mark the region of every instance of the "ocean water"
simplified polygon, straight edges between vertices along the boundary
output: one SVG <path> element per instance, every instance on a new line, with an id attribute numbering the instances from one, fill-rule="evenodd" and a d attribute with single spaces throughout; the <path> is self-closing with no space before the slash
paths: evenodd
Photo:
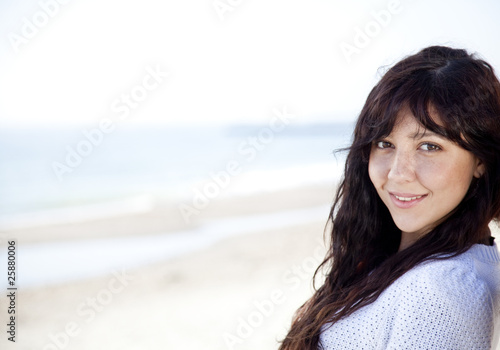
<path id="1" fill-rule="evenodd" d="M 318 183 L 331 183 L 342 171 L 344 154 L 333 154 L 336 149 L 348 146 L 352 133 L 353 123 L 290 125 L 280 131 L 273 131 L 266 125 L 229 125 L 181 127 L 121 127 L 108 134 L 92 134 L 92 127 L 0 129 L 0 227 L 31 225 L 56 221 L 75 221 L 122 213 L 149 210 L 155 201 L 188 202 L 197 192 L 212 195 L 238 195 Z"/>
<path id="2" fill-rule="evenodd" d="M 197 192 L 212 196 L 241 196 L 253 193 L 316 184 L 331 184 L 341 175 L 345 155 L 332 153 L 337 149 L 348 146 L 352 131 L 352 123 L 291 126 L 280 132 L 271 133 L 265 125 L 239 125 L 194 127 L 118 128 L 112 133 L 87 137 L 89 129 L 82 128 L 0 129 L 0 230 L 66 222 L 78 222 L 103 217 L 150 211 L 158 201 L 189 203 Z M 56 242 L 29 243 L 18 242 L 18 258 L 23 268 L 17 283 L 24 288 L 55 284 L 118 272 L 206 248 L 227 237 L 279 227 L 287 227 L 327 219 L 329 207 L 317 207 L 298 210 L 212 220 L 183 231 L 151 234 L 145 233 L 139 237 L 122 237 Z M 1 250 L 0 258 L 5 259 L 6 250 Z"/>

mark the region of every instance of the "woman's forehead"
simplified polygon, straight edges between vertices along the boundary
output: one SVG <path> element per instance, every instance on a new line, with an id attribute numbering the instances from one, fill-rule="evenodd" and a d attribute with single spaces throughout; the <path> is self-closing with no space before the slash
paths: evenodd
<path id="1" fill-rule="evenodd" d="M 399 114 L 396 120 L 395 124 L 390 133 L 391 134 L 399 133 L 403 133 L 406 138 L 416 139 L 420 139 L 424 137 L 435 136 L 442 138 L 443 136 L 427 128 L 409 111 Z"/>
<path id="2" fill-rule="evenodd" d="M 441 128 L 445 128 L 445 124 L 443 120 L 440 116 L 437 109 L 434 105 L 430 104 L 426 108 L 425 112 L 420 111 L 419 115 L 415 115 L 410 107 L 406 103 L 397 113 L 395 119 L 392 129 L 399 127 L 404 124 L 410 124 L 414 125 L 417 130 L 418 128 L 418 134 L 423 134 L 427 132 L 435 132 L 435 127 Z"/>

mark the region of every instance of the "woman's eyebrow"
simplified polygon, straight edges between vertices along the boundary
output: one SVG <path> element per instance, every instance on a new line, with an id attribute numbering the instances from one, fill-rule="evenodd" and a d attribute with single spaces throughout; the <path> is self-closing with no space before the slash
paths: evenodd
<path id="1" fill-rule="evenodd" d="M 411 134 L 408 135 L 409 138 L 416 139 L 420 139 L 422 138 L 431 136 L 432 137 L 437 137 L 442 139 L 446 139 L 444 136 L 429 130 L 424 130 L 423 132 L 421 131 Z"/>

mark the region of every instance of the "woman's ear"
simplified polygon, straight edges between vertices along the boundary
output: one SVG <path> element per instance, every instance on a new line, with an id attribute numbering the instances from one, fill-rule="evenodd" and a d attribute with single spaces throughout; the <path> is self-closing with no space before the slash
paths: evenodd
<path id="1" fill-rule="evenodd" d="M 479 178 L 483 175 L 485 171 L 485 167 L 482 161 L 478 159 L 476 161 L 476 168 L 474 172 L 474 177 Z"/>

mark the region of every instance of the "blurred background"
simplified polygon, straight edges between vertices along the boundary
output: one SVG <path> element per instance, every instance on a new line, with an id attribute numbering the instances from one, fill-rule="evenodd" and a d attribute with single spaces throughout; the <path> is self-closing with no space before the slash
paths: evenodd
<path id="1" fill-rule="evenodd" d="M 293 313 L 312 293 L 311 276 L 324 257 L 323 231 L 346 154 L 334 151 L 348 146 L 355 120 L 369 92 L 388 66 L 428 45 L 446 45 L 468 49 L 500 69 L 500 52 L 495 35 L 500 32 L 499 4 L 492 0 L 468 1 L 289 1 L 234 0 L 174 1 L 3 0 L 0 7 L 0 259 L 6 261 L 7 241 L 16 240 L 18 288 L 16 345 L 1 336 L 2 349 L 274 349 L 288 328 Z M 7 267 L 0 264 L 1 286 L 7 291 Z M 0 322 L 7 322 L 6 297 L 1 298 Z"/>

